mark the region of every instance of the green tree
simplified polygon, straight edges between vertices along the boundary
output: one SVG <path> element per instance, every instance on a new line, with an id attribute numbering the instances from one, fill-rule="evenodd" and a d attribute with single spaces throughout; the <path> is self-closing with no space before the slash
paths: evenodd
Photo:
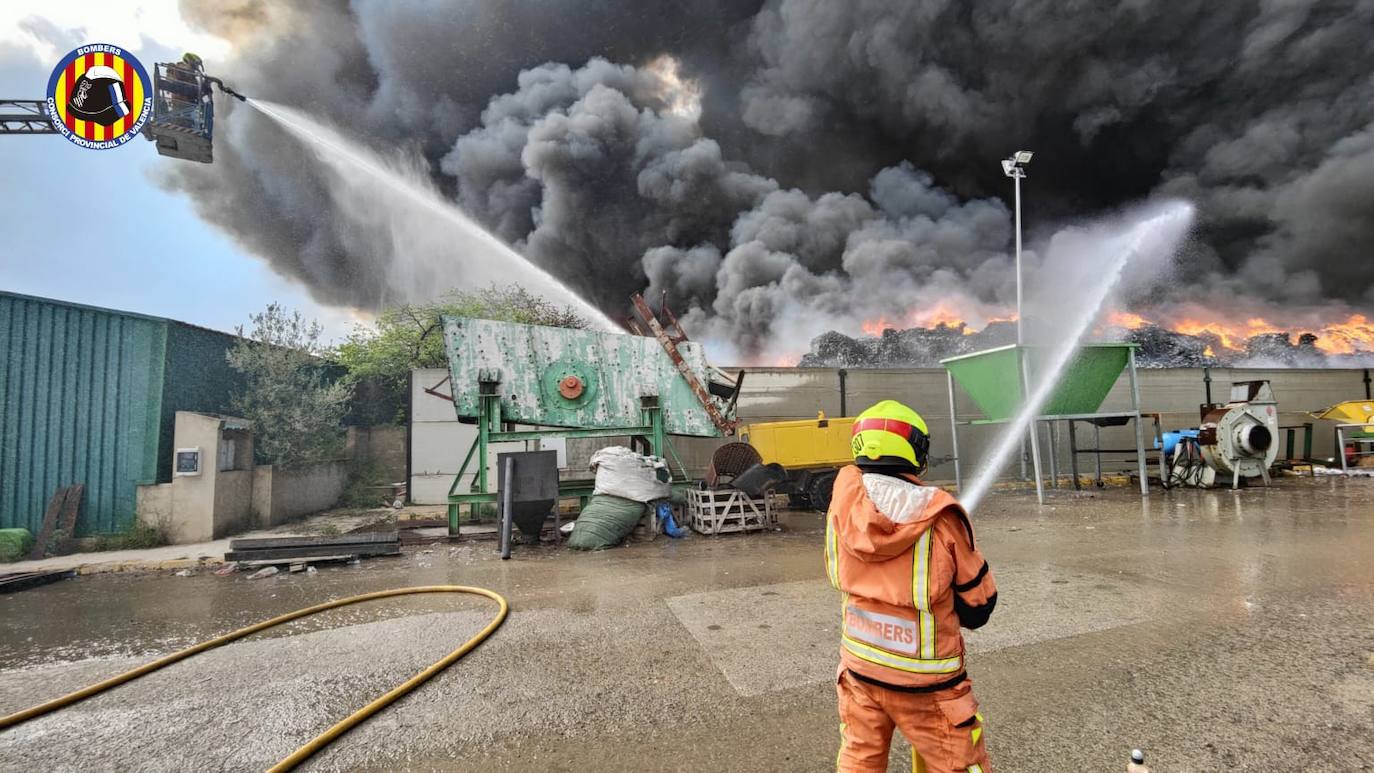
<path id="1" fill-rule="evenodd" d="M 260 313 L 250 315 L 251 329 L 236 328 L 240 339 L 226 355 L 230 365 L 245 376 L 245 388 L 231 397 L 232 410 L 253 423 L 256 455 L 262 463 L 293 465 L 336 458 L 345 443 L 342 424 L 353 390 L 351 383 L 328 378 L 330 349 L 321 342 L 322 328 L 317 322 L 307 322 L 298 311 L 288 313 L 275 302 Z"/>
<path id="2" fill-rule="evenodd" d="M 501 287 L 495 285 L 480 291 L 450 291 L 431 303 L 399 305 L 382 311 L 371 325 L 359 325 L 338 349 L 337 359 L 346 368 L 351 383 L 377 382 L 402 406 L 410 369 L 447 367 L 447 358 L 443 338 L 441 317 L 445 315 L 487 319 L 537 325 L 577 328 L 585 328 L 589 323 L 569 307 L 555 304 L 533 295 L 519 286 Z"/>

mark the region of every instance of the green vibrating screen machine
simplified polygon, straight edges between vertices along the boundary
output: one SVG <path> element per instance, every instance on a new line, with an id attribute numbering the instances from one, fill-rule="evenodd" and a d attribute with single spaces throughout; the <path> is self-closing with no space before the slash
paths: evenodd
<path id="1" fill-rule="evenodd" d="M 640 451 L 676 461 L 668 436 L 720 437 L 732 434 L 742 373 L 732 376 L 707 364 L 701 345 L 687 340 L 670 311 L 662 309 L 666 324 L 636 295 L 635 304 L 649 331 L 630 321 L 635 334 L 529 325 L 460 317 L 444 317 L 443 328 L 454 409 L 460 421 L 477 425 L 477 434 L 448 493 L 449 533 L 458 534 L 460 511 L 467 506 L 471 520 L 476 520 L 485 506 L 495 505 L 499 496 L 487 464 L 490 443 L 559 438 L 630 437 Z M 592 480 L 567 480 L 559 482 L 558 498 L 587 498 L 593 490 Z M 685 469 L 677 462 L 678 482 L 685 482 Z M 461 483 L 471 480 L 465 492 Z"/>

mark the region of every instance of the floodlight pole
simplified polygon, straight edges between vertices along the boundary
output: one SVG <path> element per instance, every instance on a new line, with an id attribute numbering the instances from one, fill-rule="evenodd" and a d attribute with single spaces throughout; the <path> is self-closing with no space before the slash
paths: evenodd
<path id="1" fill-rule="evenodd" d="M 1031 151 L 1022 150 L 1014 152 L 1011 157 L 1001 162 L 1005 175 L 1012 178 L 1014 182 L 1015 233 L 1016 247 L 1015 265 L 1016 275 L 1016 307 L 1017 311 L 1016 342 L 1018 346 L 1024 344 L 1023 286 L 1022 265 L 1022 238 L 1020 181 L 1025 175 L 1025 165 L 1030 163 L 1033 155 Z"/>
<path id="2" fill-rule="evenodd" d="M 1016 343 L 1021 346 L 1024 342 L 1023 333 L 1023 309 L 1022 245 L 1020 181 L 1024 175 L 1021 167 L 1013 167 L 1015 220 L 1015 229 L 1016 249 L 1015 258 L 1016 280 L 1016 304 L 1017 312 L 1016 335 Z"/>

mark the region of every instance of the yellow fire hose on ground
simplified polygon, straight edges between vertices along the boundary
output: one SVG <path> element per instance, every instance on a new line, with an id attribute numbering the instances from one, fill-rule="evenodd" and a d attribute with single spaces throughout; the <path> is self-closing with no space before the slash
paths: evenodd
<path id="1" fill-rule="evenodd" d="M 270 773 L 278 773 L 292 769 L 360 723 L 378 712 L 466 655 L 482 643 L 504 622 L 509 610 L 508 602 L 496 592 L 484 588 L 452 585 L 410 587 L 373 592 L 330 601 L 291 612 L 214 638 L 166 656 L 129 671 L 52 700 L 0 718 L 0 731 L 7 728 L 80 701 L 189 657 L 284 623 L 331 609 L 376 599 L 426 593 L 462 593 L 480 595 L 496 601 L 499 606 L 496 616 L 478 633 L 443 658 L 345 718 L 270 768 Z"/>

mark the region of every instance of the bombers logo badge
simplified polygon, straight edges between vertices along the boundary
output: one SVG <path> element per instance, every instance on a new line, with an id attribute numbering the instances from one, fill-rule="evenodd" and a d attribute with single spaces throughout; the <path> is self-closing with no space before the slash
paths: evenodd
<path id="1" fill-rule="evenodd" d="M 66 55 L 53 71 L 47 89 L 46 107 L 50 120 L 59 133 L 78 146 L 93 149 L 106 149 L 123 145 L 138 134 L 152 112 L 152 88 L 147 72 L 137 59 L 119 47 L 102 44 L 82 45 Z"/>

